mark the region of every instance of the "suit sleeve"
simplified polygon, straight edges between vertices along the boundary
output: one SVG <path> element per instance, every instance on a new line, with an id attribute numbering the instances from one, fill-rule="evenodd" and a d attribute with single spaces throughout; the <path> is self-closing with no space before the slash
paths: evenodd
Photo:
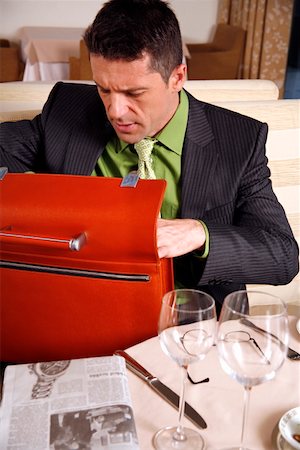
<path id="1" fill-rule="evenodd" d="M 299 271 L 298 248 L 287 220 L 284 210 L 274 194 L 270 179 L 270 174 L 265 153 L 265 145 L 267 134 L 267 128 L 266 124 L 261 124 L 253 150 L 239 180 L 237 194 L 232 207 L 232 218 L 231 223 L 227 223 L 225 211 L 221 208 L 203 218 L 210 234 L 210 251 L 201 278 L 198 282 L 202 284 L 217 284 L 246 283 L 271 284 L 276 285 L 289 283 Z M 226 205 L 226 209 L 230 209 L 230 205 Z M 223 215 L 223 219 L 217 215 Z"/>
<path id="2" fill-rule="evenodd" d="M 41 118 L 39 114 L 32 121 L 28 120 L 23 120 L 15 122 L 5 122 L 0 125 L 0 165 L 8 168 L 10 172 L 16 172 L 36 171 L 36 169 L 41 151 L 43 147 L 43 142 L 41 128 Z"/>

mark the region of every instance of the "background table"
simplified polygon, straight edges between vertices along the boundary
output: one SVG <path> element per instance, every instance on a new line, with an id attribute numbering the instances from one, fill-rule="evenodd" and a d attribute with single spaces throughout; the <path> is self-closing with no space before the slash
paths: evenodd
<path id="1" fill-rule="evenodd" d="M 23 81 L 28 81 L 41 80 L 45 81 L 54 80 L 64 80 L 69 79 L 69 56 L 79 57 L 79 42 L 84 32 L 84 28 L 41 27 L 23 27 L 20 31 L 21 47 L 22 57 L 25 63 L 25 68 Z"/>
<path id="2" fill-rule="evenodd" d="M 194 385 L 188 382 L 186 400 L 201 414 L 208 424 L 207 430 L 199 430 L 207 444 L 206 450 L 216 450 L 227 446 L 239 444 L 242 424 L 243 398 L 243 386 L 231 379 L 222 369 L 218 360 L 216 347 L 213 347 L 204 360 L 191 366 L 190 373 L 195 380 L 210 377 L 209 383 Z M 300 361 L 292 361 L 287 359 L 274 380 L 265 383 L 254 387 L 250 395 L 250 405 L 246 436 L 246 444 L 251 448 L 257 450 L 266 450 L 277 449 L 274 445 L 278 434 L 278 421 L 283 414 L 290 409 L 300 405 Z M 141 450 L 153 450 L 152 437 L 159 428 L 170 425 L 177 425 L 178 412 L 158 395 L 144 382 L 128 370 L 137 431 Z M 128 349 L 128 353 L 139 361 L 147 369 L 179 394 L 181 378 L 180 370 L 175 363 L 162 352 L 158 338 L 153 338 Z M 296 329 L 296 317 L 292 316 L 290 320 L 290 346 L 296 350 L 300 351 L 300 336 Z M 196 429 L 191 422 L 185 418 L 183 424 Z"/>

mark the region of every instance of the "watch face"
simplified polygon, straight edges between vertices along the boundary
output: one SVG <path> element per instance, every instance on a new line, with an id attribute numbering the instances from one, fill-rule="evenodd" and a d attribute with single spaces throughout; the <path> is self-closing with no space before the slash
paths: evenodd
<path id="1" fill-rule="evenodd" d="M 63 372 L 68 368 L 70 364 L 70 360 L 62 360 L 64 361 L 59 361 L 43 362 L 34 364 L 33 370 L 39 375 L 45 375 L 50 377 L 54 377 L 59 375 Z"/>

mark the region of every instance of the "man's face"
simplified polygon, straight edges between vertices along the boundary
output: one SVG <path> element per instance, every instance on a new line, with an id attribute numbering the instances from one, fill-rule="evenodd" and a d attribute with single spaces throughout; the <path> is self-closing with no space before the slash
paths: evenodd
<path id="1" fill-rule="evenodd" d="M 176 111 L 179 101 L 178 93 L 181 89 L 185 80 L 186 72 L 186 65 L 181 65 L 174 69 L 167 85 L 158 72 L 151 71 L 149 54 L 140 59 L 129 62 L 122 60 L 109 60 L 97 55 L 91 54 L 90 60 L 94 79 L 98 88 L 99 94 L 104 104 L 108 118 L 120 139 L 128 143 L 135 143 L 147 136 L 153 137 L 168 123 Z"/>

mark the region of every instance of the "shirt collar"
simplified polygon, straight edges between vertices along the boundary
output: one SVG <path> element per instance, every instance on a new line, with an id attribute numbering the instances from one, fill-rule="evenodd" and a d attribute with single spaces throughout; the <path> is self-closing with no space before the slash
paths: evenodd
<path id="1" fill-rule="evenodd" d="M 182 153 L 183 144 L 188 118 L 188 99 L 187 95 L 184 90 L 181 90 L 179 94 L 180 98 L 179 104 L 177 109 L 174 115 L 168 123 L 155 137 L 159 142 L 161 144 L 165 147 L 179 155 L 183 154 Z M 115 147 L 117 153 L 121 152 L 127 148 L 129 144 L 117 138 Z"/>
<path id="2" fill-rule="evenodd" d="M 182 153 L 183 142 L 184 140 L 188 117 L 188 99 L 187 95 L 183 89 L 180 94 L 180 101 L 177 109 L 173 117 L 163 129 L 155 136 L 158 141 L 164 146 L 173 151 L 179 155 L 183 154 Z"/>

